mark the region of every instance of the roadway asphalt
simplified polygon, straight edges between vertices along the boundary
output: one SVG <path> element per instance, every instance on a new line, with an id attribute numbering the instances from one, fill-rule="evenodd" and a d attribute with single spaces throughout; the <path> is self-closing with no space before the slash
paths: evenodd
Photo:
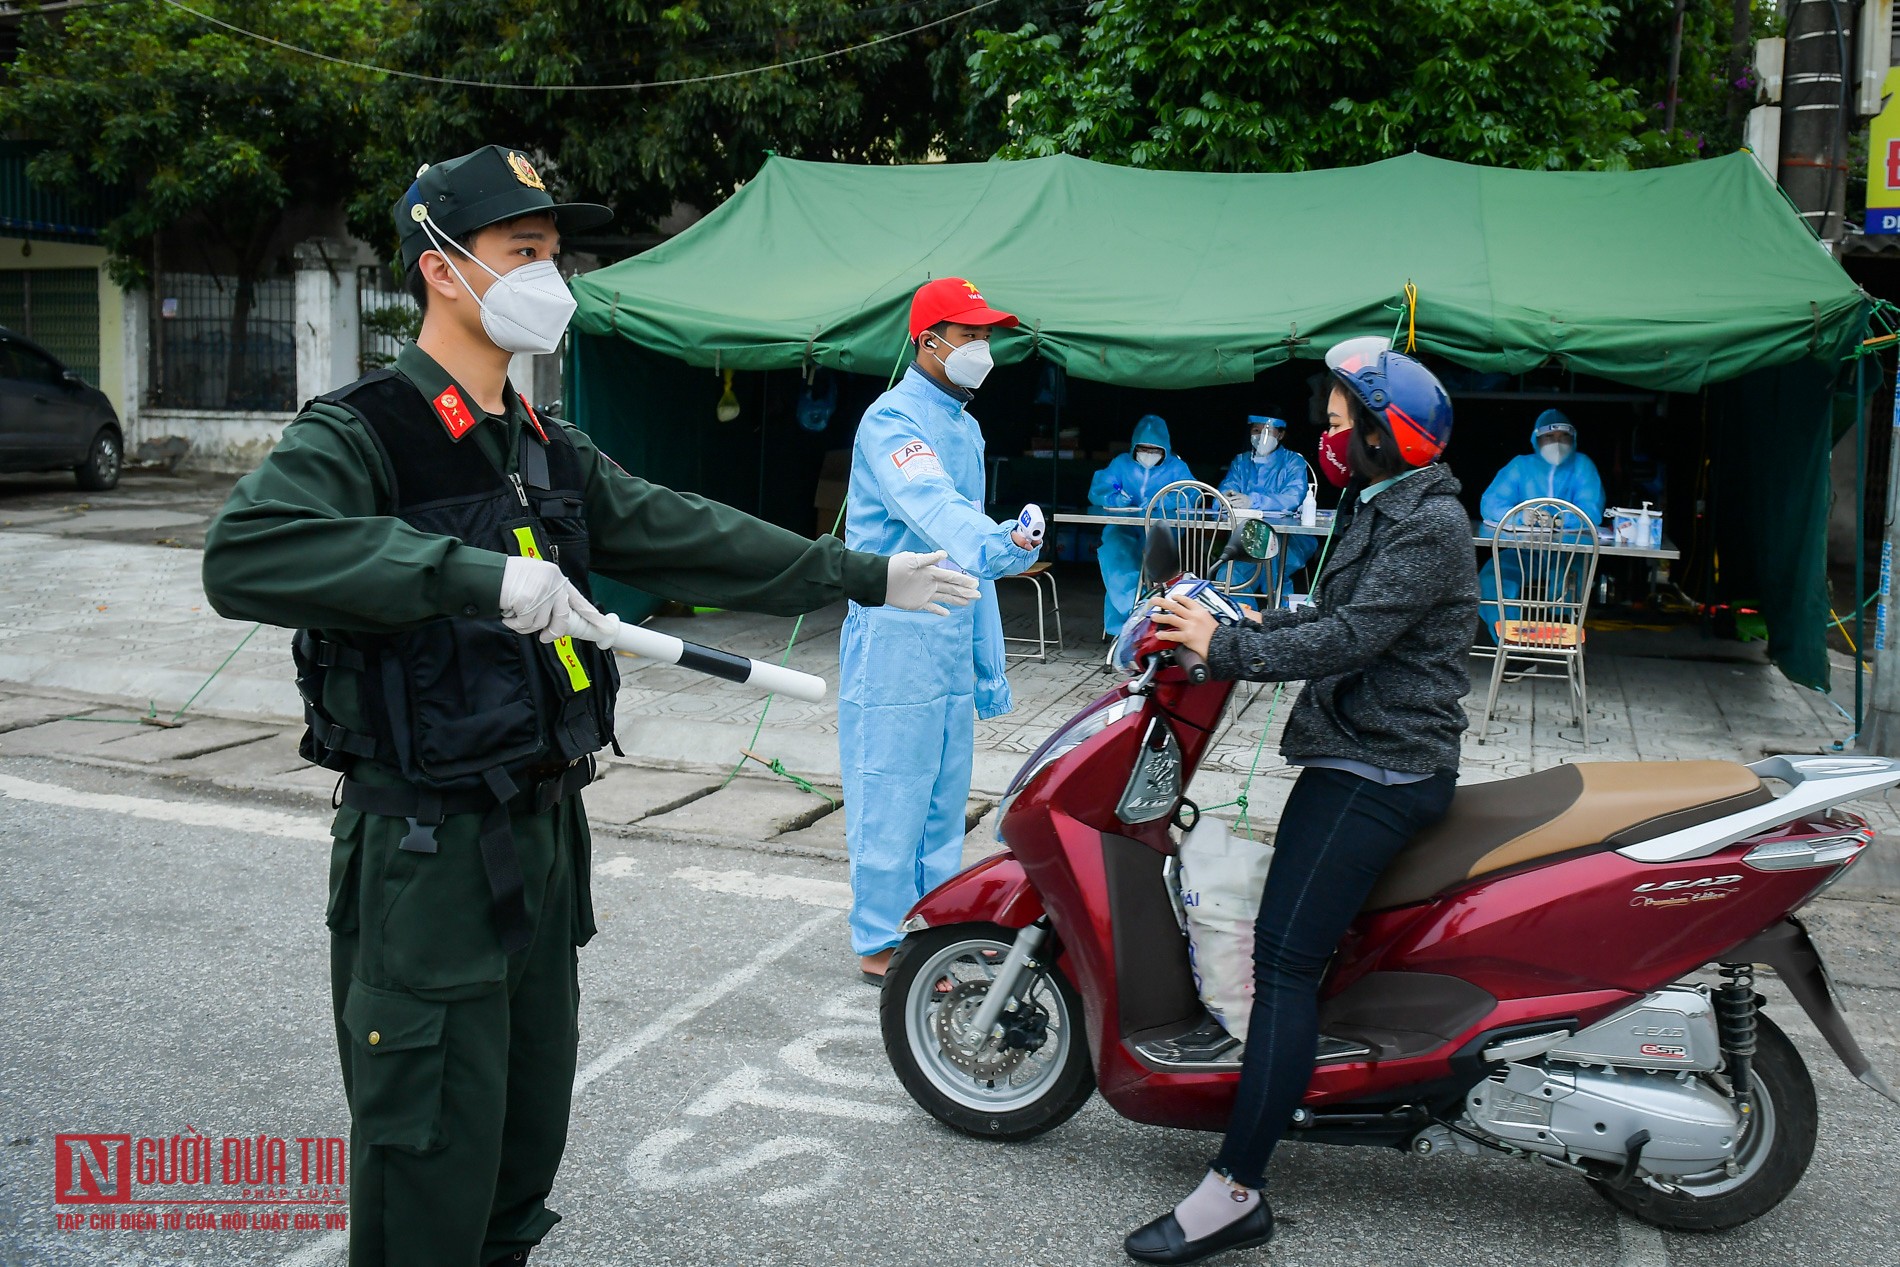
<path id="1" fill-rule="evenodd" d="M 836 862 L 600 837 L 594 862 L 601 934 L 583 954 L 582 1072 L 565 1165 L 551 1202 L 565 1217 L 535 1257 L 536 1264 L 891 1264 L 939 1261 L 1040 1265 L 1121 1263 L 1120 1237 L 1170 1204 L 1198 1179 L 1215 1137 L 1128 1124 L 1096 1100 L 1066 1126 L 1026 1145 L 987 1144 L 947 1132 L 910 1103 L 890 1072 L 874 1027 L 874 992 L 856 982 L 842 915 L 844 869 Z M 341 1264 L 341 1234 L 319 1231 L 61 1230 L 59 1213 L 102 1208 L 54 1204 L 56 1134 L 328 1137 L 347 1133 L 327 999 L 324 816 L 300 801 L 211 795 L 142 776 L 39 760 L 0 760 L 0 1166 L 0 1263 L 40 1265 Z M 1362 1267 L 1366 1264 L 1777 1267 L 1895 1263 L 1900 1242 L 1900 1111 L 1859 1088 L 1786 1003 L 1773 1009 L 1808 1057 L 1821 1097 L 1821 1142 L 1807 1180 L 1779 1210 L 1724 1236 L 1665 1236 L 1621 1220 L 1578 1180 L 1519 1163 L 1291 1145 L 1274 1162 L 1270 1194 L 1282 1223 L 1270 1260 L 1286 1267 Z M 1814 907 L 1817 934 L 1834 957 L 1861 1035 L 1889 1076 L 1900 1075 L 1899 907 L 1831 899 Z M 1260 1250 L 1218 1261 L 1261 1264 Z"/>

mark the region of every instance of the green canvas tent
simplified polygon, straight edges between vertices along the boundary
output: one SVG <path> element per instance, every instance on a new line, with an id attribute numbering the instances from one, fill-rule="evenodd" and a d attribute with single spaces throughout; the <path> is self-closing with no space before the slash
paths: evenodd
<path id="1" fill-rule="evenodd" d="M 904 351 L 908 296 L 929 276 L 974 276 L 990 301 L 1024 318 L 995 343 L 999 364 L 1042 358 L 1085 380 L 1169 390 L 1248 381 L 1291 358 L 1316 358 L 1342 337 L 1390 333 L 1405 283 L 1417 286 L 1417 346 L 1475 371 L 1523 372 L 1555 359 L 1572 371 L 1655 391 L 1692 392 L 1726 382 L 1726 433 L 1713 449 L 1772 444 L 1774 460 L 1712 461 L 1733 502 L 1752 507 L 1721 546 L 1725 569 L 1756 581 L 1776 658 L 1796 680 L 1823 684 L 1829 386 L 1836 366 L 1862 335 L 1868 302 L 1746 152 L 1686 166 L 1629 173 L 1554 173 L 1482 168 L 1412 154 L 1363 167 L 1290 174 L 1206 174 L 1134 170 L 1074 158 L 900 167 L 856 167 L 773 158 L 740 193 L 682 235 L 642 255 L 575 279 L 574 416 L 635 470 L 656 454 L 655 477 L 692 482 L 692 471 L 659 459 L 648 432 L 669 407 L 663 378 L 628 368 L 665 363 L 746 371 L 826 367 L 885 379 Z M 633 362 L 611 351 L 630 344 L 643 354 Z M 679 416 L 699 428 L 703 408 Z"/>

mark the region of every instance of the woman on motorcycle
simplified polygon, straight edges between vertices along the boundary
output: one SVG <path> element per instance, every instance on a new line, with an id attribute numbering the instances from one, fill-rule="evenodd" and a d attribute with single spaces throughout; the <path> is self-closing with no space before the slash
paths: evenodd
<path id="1" fill-rule="evenodd" d="M 1255 994 L 1241 1077 L 1223 1148 L 1203 1182 L 1173 1210 L 1132 1233 L 1124 1244 L 1131 1257 L 1145 1262 L 1188 1263 L 1225 1250 L 1264 1244 L 1272 1233 L 1272 1213 L 1260 1193 L 1269 1157 L 1301 1102 L 1314 1068 L 1319 986 L 1334 948 L 1386 866 L 1412 837 L 1441 819 L 1450 805 L 1467 720 L 1460 701 L 1470 688 L 1466 663 L 1477 622 L 1477 586 L 1470 525 L 1450 469 L 1436 463 L 1450 437 L 1453 410 L 1442 386 L 1418 361 L 1388 349 L 1384 340 L 1352 340 L 1328 353 L 1333 382 L 1328 412 L 1351 422 L 1348 457 L 1352 473 L 1308 609 L 1248 614 L 1258 623 L 1221 628 L 1201 606 L 1163 598 L 1155 620 L 1171 628 L 1159 635 L 1203 655 L 1216 678 L 1306 682 L 1288 718 L 1281 753 L 1301 770 L 1278 826 L 1274 860 L 1255 928 Z"/>

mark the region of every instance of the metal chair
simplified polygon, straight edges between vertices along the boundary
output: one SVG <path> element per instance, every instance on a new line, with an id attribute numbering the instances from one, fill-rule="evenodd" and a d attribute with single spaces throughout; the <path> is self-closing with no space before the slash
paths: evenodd
<path id="1" fill-rule="evenodd" d="M 1485 742 L 1501 682 L 1509 671 L 1513 680 L 1559 677 L 1547 667 L 1559 665 L 1570 691 L 1573 716 L 1584 744 L 1589 745 L 1587 690 L 1584 662 L 1585 619 L 1598 559 L 1599 543 L 1595 526 L 1581 509 L 1561 499 L 1538 498 L 1519 503 L 1503 516 L 1489 546 L 1496 598 L 1479 600 L 1480 615 L 1497 638 L 1490 681 L 1479 730 L 1479 742 Z M 1517 574 L 1518 592 L 1514 597 L 1503 592 L 1509 572 Z"/>
<path id="2" fill-rule="evenodd" d="M 1047 664 L 1051 646 L 1059 651 L 1064 646 L 1058 594 L 1050 560 L 1039 560 L 1023 572 L 1004 576 L 1002 580 L 1024 581 L 1032 585 L 1036 592 L 1037 632 L 1036 637 L 1005 635 L 1006 658 L 1033 658 Z M 1047 587 L 1048 610 L 1054 611 L 1055 637 L 1051 640 L 1046 636 L 1045 583 Z M 1008 651 L 1009 643 L 1031 644 L 1035 651 Z"/>
<path id="3" fill-rule="evenodd" d="M 1220 576 L 1210 575 L 1236 524 L 1233 505 L 1218 488 L 1191 479 L 1166 485 L 1150 497 L 1143 516 L 1144 536 L 1157 525 L 1172 534 L 1182 571 L 1211 581 L 1224 592 L 1230 592 L 1236 582 L 1235 562 L 1222 565 Z M 1147 560 L 1144 550 L 1141 575 L 1137 587 L 1137 600 L 1148 592 L 1154 579 L 1146 575 Z"/>

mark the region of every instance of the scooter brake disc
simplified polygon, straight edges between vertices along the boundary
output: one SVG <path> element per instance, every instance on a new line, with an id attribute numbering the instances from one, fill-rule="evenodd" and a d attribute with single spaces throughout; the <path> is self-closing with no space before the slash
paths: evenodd
<path id="1" fill-rule="evenodd" d="M 944 1058 L 956 1068 L 980 1081 L 995 1081 L 1006 1077 L 1021 1065 L 1031 1053 L 1021 1048 L 1003 1047 L 976 1034 L 972 1023 L 991 985 L 986 979 L 960 982 L 943 995 L 932 1016 L 934 1034 Z"/>

